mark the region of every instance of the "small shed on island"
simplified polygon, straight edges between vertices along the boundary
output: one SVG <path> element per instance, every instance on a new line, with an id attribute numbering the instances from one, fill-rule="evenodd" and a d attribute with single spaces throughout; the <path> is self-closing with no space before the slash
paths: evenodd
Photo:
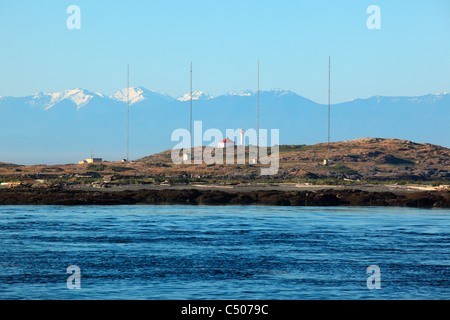
<path id="1" fill-rule="evenodd" d="M 218 143 L 218 148 L 221 148 L 234 147 L 235 143 L 235 142 L 231 140 L 228 137 L 222 140 Z"/>
<path id="2" fill-rule="evenodd" d="M 87 158 L 86 161 L 88 163 L 93 163 L 102 162 L 102 158 Z"/>

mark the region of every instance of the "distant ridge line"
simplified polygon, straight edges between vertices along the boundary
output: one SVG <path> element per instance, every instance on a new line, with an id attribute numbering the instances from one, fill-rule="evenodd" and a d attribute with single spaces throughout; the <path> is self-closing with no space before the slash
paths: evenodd
<path id="1" fill-rule="evenodd" d="M 113 95 L 108 95 L 86 89 L 75 88 L 52 93 L 40 91 L 40 92 L 24 96 L 0 96 L 0 104 L 5 101 L 11 100 L 28 98 L 29 100 L 40 101 L 47 101 L 43 105 L 50 107 L 62 101 L 67 99 L 71 100 L 80 107 L 90 102 L 91 99 L 96 98 L 109 99 L 120 103 L 126 103 L 127 95 L 127 88 L 116 91 Z M 190 97 L 189 93 L 176 98 L 162 91 L 149 89 L 141 86 L 129 87 L 130 97 L 130 105 L 141 102 L 150 94 L 160 97 L 169 102 L 189 102 Z M 450 97 L 450 93 L 446 91 L 439 93 L 432 93 L 421 95 L 410 96 L 400 95 L 396 96 L 388 95 L 375 95 L 365 98 L 354 98 L 332 103 L 332 105 L 337 105 L 349 102 L 374 99 L 411 99 L 411 102 L 418 102 L 414 99 L 440 99 L 446 97 Z M 228 91 L 220 95 L 212 96 L 205 92 L 201 91 L 193 91 L 193 100 L 214 100 L 220 98 L 228 97 L 251 98 L 256 97 L 257 93 L 250 90 L 243 90 L 238 92 L 234 91 Z M 316 104 L 326 106 L 328 102 L 321 103 L 308 98 L 291 90 L 276 89 L 260 90 L 260 97 L 268 93 L 272 93 L 278 95 L 294 95 L 310 101 Z M 139 93 L 144 99 L 139 99 Z M 185 100 L 182 98 L 186 96 Z"/>

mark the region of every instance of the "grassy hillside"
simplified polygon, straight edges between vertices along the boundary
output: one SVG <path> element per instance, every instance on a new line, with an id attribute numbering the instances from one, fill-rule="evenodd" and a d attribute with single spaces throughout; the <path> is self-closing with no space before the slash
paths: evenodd
<path id="1" fill-rule="evenodd" d="M 367 138 L 348 141 L 334 142 L 329 145 L 325 143 L 312 145 L 283 145 L 279 146 L 280 169 L 274 177 L 259 177 L 259 165 L 250 165 L 246 156 L 246 164 L 200 165 L 174 165 L 171 161 L 170 150 L 137 160 L 137 164 L 141 169 L 152 168 L 156 172 L 163 172 L 168 175 L 187 176 L 194 176 L 206 178 L 220 177 L 225 178 L 258 179 L 272 178 L 285 180 L 301 178 L 314 179 L 322 179 L 331 178 L 355 180 L 359 179 L 372 180 L 396 180 L 429 181 L 433 180 L 450 181 L 450 149 L 440 146 L 393 139 Z M 323 165 L 324 158 L 332 160 L 328 166 Z M 268 154 L 272 153 L 269 147 Z"/>
<path id="2" fill-rule="evenodd" d="M 356 181 L 386 182 L 434 182 L 438 183 L 450 181 L 450 149 L 435 145 L 392 139 L 367 138 L 349 141 L 333 142 L 329 146 L 325 143 L 310 145 L 279 145 L 279 169 L 277 174 L 272 176 L 260 176 L 261 164 L 250 164 L 247 147 L 245 157 L 245 164 L 185 164 L 175 165 L 171 159 L 171 149 L 130 162 L 104 162 L 100 164 L 75 164 L 44 166 L 46 165 L 28 166 L 0 165 L 0 181 L 47 178 L 67 182 L 90 182 L 108 177 L 113 180 L 124 183 L 143 182 L 160 182 L 166 180 L 185 182 L 205 181 L 264 182 L 276 181 L 299 182 L 349 183 Z M 331 160 L 330 164 L 325 166 L 322 161 L 327 158 Z M 268 154 L 274 151 L 269 149 Z"/>

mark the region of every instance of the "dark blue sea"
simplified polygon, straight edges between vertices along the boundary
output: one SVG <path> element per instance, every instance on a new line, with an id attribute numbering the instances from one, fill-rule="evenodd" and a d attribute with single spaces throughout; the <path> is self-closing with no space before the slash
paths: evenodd
<path id="1" fill-rule="evenodd" d="M 168 206 L 132 205 L 128 206 L 0 206 L 0 299 L 241 299 L 245 300 L 274 299 L 292 300 L 307 299 L 450 299 L 450 210 L 385 207 L 281 207 L 259 206 Z M 378 266 L 377 276 L 379 288 L 369 288 L 375 274 L 367 271 L 368 266 Z M 78 266 L 79 280 L 67 281 L 73 274 L 66 271 L 69 266 Z M 72 285 L 78 284 L 80 289 L 68 289 Z"/>

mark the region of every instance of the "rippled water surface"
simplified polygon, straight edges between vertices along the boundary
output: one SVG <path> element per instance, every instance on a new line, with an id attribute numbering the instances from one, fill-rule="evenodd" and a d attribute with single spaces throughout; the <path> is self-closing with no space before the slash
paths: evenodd
<path id="1" fill-rule="evenodd" d="M 373 207 L 274 207 L 252 206 L 0 206 L 0 299 L 311 299 L 450 299 L 450 210 Z M 81 271 L 81 290 L 68 290 L 67 285 L 67 266 L 77 265 Z M 381 273 L 381 289 L 369 290 L 367 286 L 367 269 L 368 265 L 378 265 Z"/>

